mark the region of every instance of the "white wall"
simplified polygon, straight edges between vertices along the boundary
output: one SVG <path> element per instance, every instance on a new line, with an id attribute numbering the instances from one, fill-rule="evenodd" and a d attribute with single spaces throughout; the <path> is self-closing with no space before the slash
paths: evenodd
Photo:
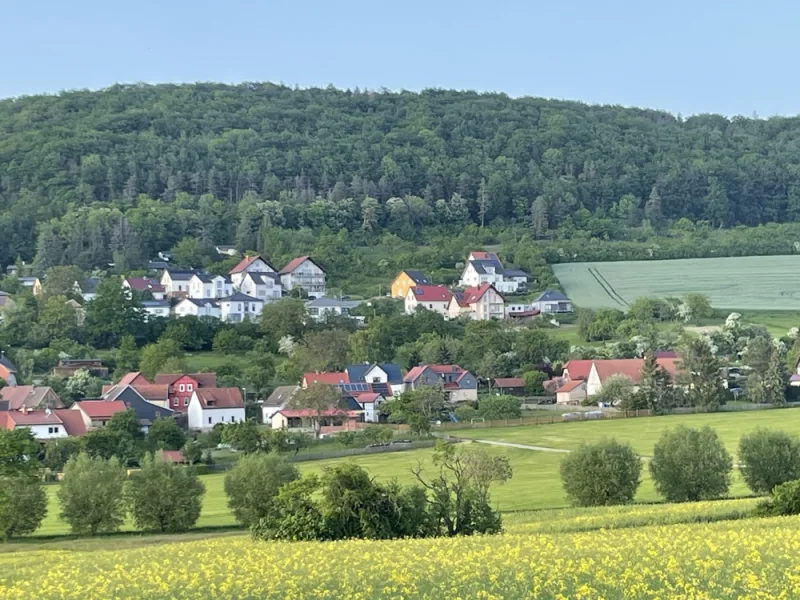
<path id="1" fill-rule="evenodd" d="M 213 428 L 214 425 L 221 422 L 228 423 L 245 421 L 245 408 L 223 408 L 203 409 L 195 395 L 193 396 L 188 409 L 188 424 L 190 429 L 197 430 L 204 430 Z"/>
<path id="2" fill-rule="evenodd" d="M 26 427 L 30 429 L 34 437 L 39 440 L 67 437 L 67 433 L 63 424 L 51 424 L 47 425 L 42 425 L 18 426 L 14 429 L 19 429 Z"/>
<path id="3" fill-rule="evenodd" d="M 461 389 L 457 390 L 453 390 L 449 391 L 450 395 L 450 402 L 457 402 L 476 401 L 478 397 L 477 389 Z"/>

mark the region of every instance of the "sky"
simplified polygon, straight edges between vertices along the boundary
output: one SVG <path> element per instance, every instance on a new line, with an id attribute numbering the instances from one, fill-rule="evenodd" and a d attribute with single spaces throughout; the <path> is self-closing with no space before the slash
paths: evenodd
<path id="1" fill-rule="evenodd" d="M 349 0 L 69 0 L 0 0 L 0 98 L 82 88 L 96 89 L 119 83 L 274 81 L 303 87 L 325 86 L 419 90 L 430 87 L 504 92 L 512 96 L 536 96 L 661 109 L 688 115 L 708 112 L 750 116 L 795 115 L 800 113 L 800 78 L 798 74 L 800 2 L 717 0 L 654 2 L 624 0 L 404 0 L 400 2 Z"/>

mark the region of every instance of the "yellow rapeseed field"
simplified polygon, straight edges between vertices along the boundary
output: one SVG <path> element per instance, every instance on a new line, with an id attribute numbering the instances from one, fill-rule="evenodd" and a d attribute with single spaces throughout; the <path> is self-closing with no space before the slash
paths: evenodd
<path id="1" fill-rule="evenodd" d="M 341 598 L 350 600 L 427 598 L 432 599 L 634 599 L 787 599 L 800 598 L 800 518 L 776 518 L 729 521 L 707 524 L 657 526 L 558 534 L 512 533 L 490 537 L 395 541 L 389 542 L 355 541 L 323 543 L 255 543 L 245 536 L 224 537 L 188 543 L 174 543 L 117 551 L 26 551 L 0 555 L 0 598 L 5 600 L 32 599 L 247 599 Z"/>

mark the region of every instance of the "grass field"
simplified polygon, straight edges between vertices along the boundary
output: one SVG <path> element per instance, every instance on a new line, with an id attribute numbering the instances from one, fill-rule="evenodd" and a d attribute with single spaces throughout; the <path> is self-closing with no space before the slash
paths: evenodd
<path id="1" fill-rule="evenodd" d="M 589 308 L 615 308 L 624 309 L 638 297 L 679 297 L 691 292 L 707 294 L 714 308 L 764 310 L 800 310 L 800 281 L 795 275 L 800 269 L 800 256 L 761 256 L 695 259 L 553 264 L 554 272 L 568 295 L 577 306 Z"/>

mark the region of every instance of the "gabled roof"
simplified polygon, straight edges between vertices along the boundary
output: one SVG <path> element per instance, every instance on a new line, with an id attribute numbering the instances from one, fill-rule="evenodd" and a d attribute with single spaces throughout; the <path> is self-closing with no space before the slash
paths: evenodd
<path id="1" fill-rule="evenodd" d="M 248 256 L 241 260 L 228 274 L 233 274 L 240 273 L 246 271 L 248 267 L 258 260 L 260 260 L 267 264 L 269 268 L 274 269 L 270 263 L 260 255 L 255 255 L 251 256 Z"/>
<path id="2" fill-rule="evenodd" d="M 583 380 L 573 380 L 564 384 L 556 390 L 556 393 L 569 392 L 581 386 L 585 385 L 586 382 Z"/>
<path id="3" fill-rule="evenodd" d="M 500 262 L 497 253 L 493 252 L 481 251 L 473 251 L 468 254 L 473 257 L 473 260 L 491 260 L 495 261 Z"/>
<path id="4" fill-rule="evenodd" d="M 569 301 L 569 298 L 561 292 L 557 290 L 547 290 L 541 294 L 534 302 L 553 301 Z"/>
<path id="5" fill-rule="evenodd" d="M 76 437 L 84 435 L 87 431 L 85 423 L 79 411 L 67 409 L 56 409 L 51 412 L 56 414 L 63 423 L 67 435 Z"/>
<path id="6" fill-rule="evenodd" d="M 264 402 L 263 405 L 270 406 L 281 406 L 285 405 L 299 388 L 295 385 L 290 386 L 280 386 L 276 388 Z"/>
<path id="7" fill-rule="evenodd" d="M 211 387 L 207 388 L 201 387 L 194 392 L 193 399 L 195 395 L 203 409 L 217 409 L 244 408 L 244 402 L 239 388 L 221 388 Z"/>
<path id="8" fill-rule="evenodd" d="M 210 372 L 212 373 L 188 373 L 166 374 L 158 374 L 155 376 L 154 383 L 165 385 L 171 385 L 178 381 L 182 377 L 186 376 L 191 378 L 197 382 L 198 386 L 203 387 L 216 387 L 216 373 Z"/>
<path id="9" fill-rule="evenodd" d="M 140 377 L 146 382 L 148 382 L 139 371 L 127 373 L 122 377 L 116 385 L 122 387 L 130 385 Z"/>
<path id="10" fill-rule="evenodd" d="M 263 303 L 263 300 L 256 298 L 240 292 L 237 292 L 232 295 L 228 297 L 219 300 L 218 303 L 243 302 L 256 302 Z"/>
<path id="11" fill-rule="evenodd" d="M 146 400 L 151 402 L 156 401 L 165 401 L 169 399 L 168 386 L 163 384 L 134 384 L 132 387 Z"/>
<path id="12" fill-rule="evenodd" d="M 208 298 L 201 299 L 191 298 L 184 298 L 178 305 L 184 302 L 189 302 L 199 307 L 204 307 L 209 306 L 214 307 L 218 307 L 218 303 L 216 299 Z"/>
<path id="13" fill-rule="evenodd" d="M 519 388 L 525 386 L 525 382 L 524 378 L 495 378 L 493 382 L 493 386 L 499 388 Z"/>
<path id="14" fill-rule="evenodd" d="M 405 273 L 408 277 L 418 285 L 429 285 L 433 282 L 425 275 L 423 271 L 417 270 L 404 270 L 400 273 Z"/>
<path id="15" fill-rule="evenodd" d="M 442 285 L 419 285 L 410 288 L 411 292 L 418 301 L 433 302 L 449 302 L 452 297 L 452 293 L 447 288 Z"/>
<path id="16" fill-rule="evenodd" d="M 503 274 L 504 270 L 503 265 L 497 260 L 471 260 L 470 263 L 478 274 L 488 274 L 487 268 L 489 267 L 494 268 L 494 272 L 497 274 Z"/>
<path id="17" fill-rule="evenodd" d="M 0 390 L 0 398 L 9 402 L 9 410 L 15 411 L 25 407 L 33 409 L 37 408 L 41 405 L 48 393 L 56 394 L 50 387 L 42 386 L 22 385 L 24 386 L 6 386 Z M 62 406 L 59 399 L 57 408 Z"/>
<path id="18" fill-rule="evenodd" d="M 498 295 L 503 298 L 491 283 L 485 283 L 478 287 L 467 287 L 461 293 L 457 293 L 455 296 L 459 306 L 465 307 L 474 304 L 479 301 L 490 288 L 495 290 Z"/>
<path id="19" fill-rule="evenodd" d="M 527 278 L 527 273 L 519 269 L 504 269 L 504 277 L 523 277 Z"/>
<path id="20" fill-rule="evenodd" d="M 425 365 L 418 365 L 409 370 L 403 379 L 403 382 L 408 383 L 415 381 L 419 378 L 428 367 Z"/>
<path id="21" fill-rule="evenodd" d="M 197 269 L 184 270 L 174 269 L 166 269 L 165 271 L 169 276 L 171 280 L 176 281 L 188 281 L 195 275 L 204 271 Z"/>
<path id="22" fill-rule="evenodd" d="M 303 378 L 308 386 L 314 383 L 321 383 L 329 385 L 338 385 L 342 383 L 350 383 L 348 372 L 334 372 L 318 373 L 308 372 L 303 374 Z"/>
<path id="23" fill-rule="evenodd" d="M 145 308 L 170 308 L 170 301 L 165 299 L 163 300 L 145 300 L 141 302 L 142 306 Z"/>
<path id="24" fill-rule="evenodd" d="M 588 379 L 594 360 L 571 360 L 563 365 L 564 371 L 568 371 L 570 381 L 578 379 L 583 380 Z"/>
<path id="25" fill-rule="evenodd" d="M 370 393 L 365 393 L 359 394 L 356 398 L 357 402 L 361 404 L 370 403 L 374 403 L 382 398 L 382 395 L 378 393 L 372 392 Z"/>
<path id="26" fill-rule="evenodd" d="M 595 360 L 593 363 L 601 382 L 603 382 L 610 377 L 616 375 L 626 376 L 635 382 L 639 381 L 644 363 L 644 359 L 614 359 L 610 360 Z M 667 358 L 665 359 L 656 359 L 658 366 L 662 368 L 672 377 L 676 375 L 680 361 L 680 359 L 674 358 Z"/>
<path id="27" fill-rule="evenodd" d="M 265 279 L 271 279 L 275 282 L 280 283 L 280 274 L 273 272 L 247 272 L 245 278 L 249 277 L 257 285 L 263 285 Z"/>
<path id="28" fill-rule="evenodd" d="M 155 292 L 157 293 L 166 291 L 164 287 L 157 279 L 134 277 L 129 277 L 124 280 L 130 288 L 140 292 L 147 291 Z"/>
<path id="29" fill-rule="evenodd" d="M 82 400 L 74 404 L 87 415 L 90 419 L 97 418 L 110 418 L 115 414 L 127 410 L 124 401 L 114 400 L 109 401 L 105 400 Z"/>
<path id="30" fill-rule="evenodd" d="M 345 370 L 349 377 L 349 382 L 354 383 L 360 382 L 371 383 L 365 381 L 366 374 L 376 366 L 384 371 L 387 375 L 389 384 L 399 384 L 403 382 L 402 370 L 399 365 L 392 363 L 363 363 L 359 364 L 346 365 Z"/>
<path id="31" fill-rule="evenodd" d="M 310 256 L 301 256 L 291 260 L 289 263 L 280 270 L 280 275 L 288 274 L 292 272 L 307 260 L 311 262 L 319 268 L 324 271 Z"/>
<path id="32" fill-rule="evenodd" d="M 41 411 L 10 411 L 3 413 L 7 422 L 16 426 L 51 425 L 64 423 L 55 412 L 47 410 Z M 14 428 L 6 426 L 10 429 Z"/>

